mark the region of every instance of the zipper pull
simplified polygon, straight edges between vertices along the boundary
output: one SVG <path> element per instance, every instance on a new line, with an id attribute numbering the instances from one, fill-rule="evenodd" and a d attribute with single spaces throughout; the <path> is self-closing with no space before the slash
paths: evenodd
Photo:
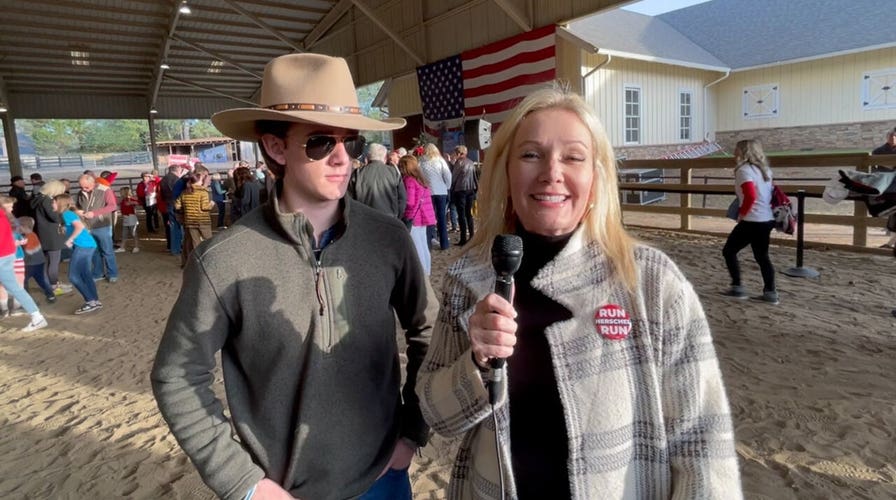
<path id="1" fill-rule="evenodd" d="M 320 287 L 320 281 L 322 270 L 318 262 L 316 271 L 315 288 L 316 294 L 319 304 L 319 315 L 322 316 L 324 315 L 324 303 L 321 292 Z"/>

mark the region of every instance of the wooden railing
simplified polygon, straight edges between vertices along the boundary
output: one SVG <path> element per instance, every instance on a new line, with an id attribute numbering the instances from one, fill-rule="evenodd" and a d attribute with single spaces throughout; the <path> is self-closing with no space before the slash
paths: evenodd
<path id="1" fill-rule="evenodd" d="M 667 160 L 624 160 L 619 163 L 619 169 L 663 169 L 663 183 L 620 183 L 620 190 L 680 193 L 680 198 L 677 207 L 665 202 L 647 205 L 623 204 L 623 211 L 678 215 L 680 222 L 678 231 L 694 231 L 692 218 L 696 216 L 725 217 L 725 207 L 709 208 L 693 205 L 693 195 L 734 195 L 733 176 L 734 158 L 710 158 Z M 771 156 L 770 160 L 775 176 L 775 181 L 796 202 L 797 191 L 803 190 L 807 198 L 820 198 L 829 179 L 837 175 L 837 170 L 869 172 L 873 166 L 896 167 L 896 155 L 875 155 L 849 153 L 841 154 Z M 883 228 L 887 219 L 869 216 L 864 202 L 859 201 L 844 201 L 840 203 L 853 203 L 852 215 L 847 215 L 806 210 L 804 224 L 827 224 L 839 226 L 847 226 L 852 229 L 852 244 L 846 246 L 854 250 L 867 249 L 869 228 Z M 823 242 L 815 242 L 831 246 L 844 246 Z M 814 180 L 789 180 L 809 178 Z M 713 179 L 711 183 L 707 183 L 707 178 Z"/>

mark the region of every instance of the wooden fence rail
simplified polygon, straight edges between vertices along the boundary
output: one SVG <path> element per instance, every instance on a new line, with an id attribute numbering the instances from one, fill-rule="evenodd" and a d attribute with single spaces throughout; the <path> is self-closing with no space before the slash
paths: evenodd
<path id="1" fill-rule="evenodd" d="M 680 193 L 680 201 L 678 207 L 661 204 L 644 205 L 624 204 L 623 211 L 678 215 L 680 221 L 677 230 L 693 231 L 693 216 L 725 217 L 725 208 L 708 208 L 694 205 L 692 195 L 734 195 L 733 176 L 734 158 L 709 158 L 664 160 L 625 160 L 619 162 L 619 168 L 624 171 L 628 169 L 662 169 L 664 178 L 679 178 L 679 183 L 652 182 L 620 183 L 620 190 Z M 827 181 L 800 181 L 787 179 L 824 178 L 829 179 L 837 175 L 837 170 L 869 172 L 876 166 L 891 168 L 896 166 L 896 155 L 848 154 L 821 154 L 769 156 L 775 176 L 775 181 L 789 195 L 795 197 L 798 191 L 803 190 L 807 198 L 820 198 Z M 824 244 L 833 247 L 845 247 L 852 250 L 878 250 L 867 248 L 868 228 L 884 228 L 886 218 L 869 216 L 864 202 L 853 202 L 853 213 L 849 215 L 809 212 L 805 214 L 805 224 L 827 224 L 850 227 L 853 231 L 852 245 Z M 716 174 L 697 175 L 701 183 L 694 183 L 696 172 L 712 171 Z M 716 183 L 704 183 L 710 178 Z M 730 177 L 724 179 L 726 172 Z"/>

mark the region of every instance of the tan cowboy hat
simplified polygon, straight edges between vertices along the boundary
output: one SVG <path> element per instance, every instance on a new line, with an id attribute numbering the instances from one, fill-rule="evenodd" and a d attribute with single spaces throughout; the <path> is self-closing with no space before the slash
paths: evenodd
<path id="1" fill-rule="evenodd" d="M 381 121 L 363 116 L 359 107 L 356 90 L 348 65 L 344 59 L 317 54 L 304 53 L 285 55 L 274 59 L 266 65 L 263 77 L 259 108 L 237 108 L 216 113 L 211 118 L 212 123 L 224 134 L 235 139 L 255 141 L 259 138 L 254 126 L 256 121 L 265 120 L 319 124 L 355 130 L 393 130 L 403 127 L 407 122 L 401 118 L 390 118 Z"/>

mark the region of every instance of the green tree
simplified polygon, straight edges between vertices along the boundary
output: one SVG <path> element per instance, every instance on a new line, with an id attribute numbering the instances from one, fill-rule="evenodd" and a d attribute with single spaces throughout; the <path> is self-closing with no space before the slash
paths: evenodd
<path id="1" fill-rule="evenodd" d="M 191 137 L 197 139 L 201 138 L 220 137 L 222 136 L 221 132 L 207 119 L 203 119 L 201 120 L 197 120 L 191 125 L 190 130 Z"/>
<path id="2" fill-rule="evenodd" d="M 372 106 L 373 102 L 380 90 L 384 82 L 382 81 L 357 88 L 359 104 L 364 115 L 376 119 L 381 119 L 389 117 L 380 109 Z M 392 147 L 392 135 L 391 131 L 366 131 L 364 135 L 367 142 L 375 142 L 383 144 L 388 147 Z"/>
<path id="3" fill-rule="evenodd" d="M 183 125 L 181 120 L 158 120 L 154 121 L 156 140 L 160 141 L 183 140 Z"/>
<path id="4" fill-rule="evenodd" d="M 82 152 L 89 153 L 122 152 L 139 151 L 144 149 L 145 138 L 149 137 L 146 122 L 139 120 L 89 120 L 84 135 L 82 147 Z"/>
<path id="5" fill-rule="evenodd" d="M 57 120 L 33 120 L 31 127 L 31 137 L 34 142 L 37 154 L 57 156 L 80 152 L 85 128 L 84 120 Z"/>

